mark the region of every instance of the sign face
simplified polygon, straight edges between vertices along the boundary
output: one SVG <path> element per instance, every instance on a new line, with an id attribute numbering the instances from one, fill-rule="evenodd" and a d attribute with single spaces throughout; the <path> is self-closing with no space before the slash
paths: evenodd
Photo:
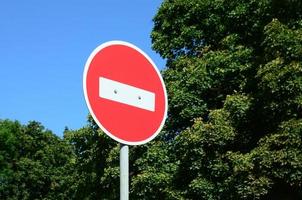
<path id="1" fill-rule="evenodd" d="M 108 135 L 115 140 L 121 143 L 131 145 L 137 145 L 146 143 L 153 139 L 160 131 L 164 124 L 167 113 L 167 96 L 165 86 L 159 71 L 151 59 L 141 50 L 137 47 L 129 43 L 120 41 L 111 41 L 101 45 L 94 50 L 86 62 L 83 78 L 83 88 L 87 105 L 92 116 L 101 129 Z"/>

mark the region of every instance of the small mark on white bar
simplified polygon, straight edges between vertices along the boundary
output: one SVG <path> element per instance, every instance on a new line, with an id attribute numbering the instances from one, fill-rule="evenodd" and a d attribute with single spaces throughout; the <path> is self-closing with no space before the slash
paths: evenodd
<path id="1" fill-rule="evenodd" d="M 102 77 L 99 77 L 99 95 L 102 99 L 103 98 L 121 103 L 136 107 L 150 111 L 155 111 L 155 93 L 122 83 Z"/>

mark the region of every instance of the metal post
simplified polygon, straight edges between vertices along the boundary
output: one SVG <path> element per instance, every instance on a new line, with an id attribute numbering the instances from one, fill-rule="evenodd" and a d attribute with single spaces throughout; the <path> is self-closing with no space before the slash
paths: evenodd
<path id="1" fill-rule="evenodd" d="M 128 146 L 124 144 L 120 144 L 120 200 L 128 200 L 129 198 L 129 157 L 128 159 L 129 148 Z"/>

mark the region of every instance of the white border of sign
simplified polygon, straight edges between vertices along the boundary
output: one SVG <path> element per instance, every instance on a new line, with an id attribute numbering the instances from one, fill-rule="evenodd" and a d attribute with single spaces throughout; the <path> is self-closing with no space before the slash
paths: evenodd
<path id="1" fill-rule="evenodd" d="M 166 119 L 167 118 L 168 102 L 167 94 L 165 85 L 161 75 L 158 69 L 154 63 L 148 55 L 140 49 L 134 45 L 130 43 L 122 41 L 115 40 L 113 41 L 106 42 L 100 45 L 96 48 L 93 51 L 86 62 L 85 67 L 83 74 L 83 89 L 86 103 L 88 107 L 90 113 L 100 128 L 109 136 L 113 139 L 120 143 L 130 145 L 141 145 L 146 143 L 150 141 L 156 137 L 162 129 Z M 157 74 L 160 80 L 163 87 L 165 99 L 165 106 L 164 115 L 161 123 L 155 133 L 148 138 L 144 140 L 136 142 L 131 142 L 123 140 L 115 136 L 108 131 L 99 121 L 94 114 L 88 99 L 86 88 L 86 80 L 88 69 L 92 60 L 98 52 L 107 47 L 112 45 L 122 45 L 127 46 L 134 49 L 140 53 L 151 63 Z"/>

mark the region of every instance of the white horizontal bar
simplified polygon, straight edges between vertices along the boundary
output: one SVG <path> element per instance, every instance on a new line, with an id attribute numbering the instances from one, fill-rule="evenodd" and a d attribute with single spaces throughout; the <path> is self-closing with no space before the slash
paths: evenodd
<path id="1" fill-rule="evenodd" d="M 99 77 L 99 97 L 114 101 L 132 106 L 151 111 L 155 112 L 155 93 L 135 87 L 125 84 L 112 80 L 103 77 Z"/>

